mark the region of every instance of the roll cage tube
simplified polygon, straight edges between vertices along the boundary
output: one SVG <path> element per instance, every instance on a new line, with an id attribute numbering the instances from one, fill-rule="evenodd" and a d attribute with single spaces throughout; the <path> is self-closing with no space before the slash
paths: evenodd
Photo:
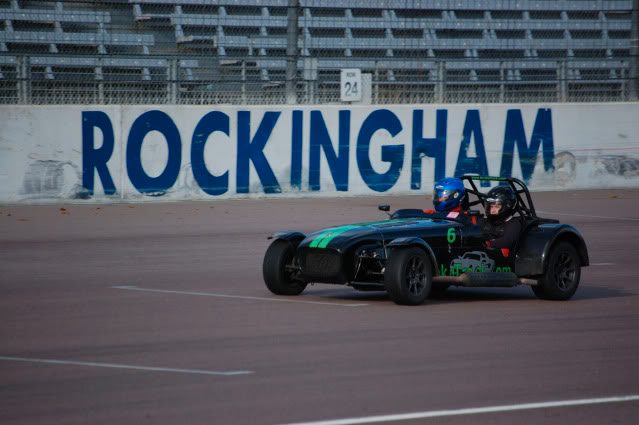
<path id="1" fill-rule="evenodd" d="M 506 182 L 511 188 L 515 194 L 517 200 L 515 210 L 526 220 L 539 220 L 535 210 L 530 193 L 526 185 L 520 180 L 516 178 L 510 177 L 480 176 L 470 175 L 464 175 L 459 178 L 463 181 L 468 181 L 472 188 L 466 188 L 466 192 L 474 195 L 479 199 L 468 202 L 468 207 L 475 205 L 480 204 L 486 209 L 486 203 L 487 195 L 479 190 L 475 184 L 475 181 L 491 181 Z M 522 196 L 525 195 L 525 202 Z"/>

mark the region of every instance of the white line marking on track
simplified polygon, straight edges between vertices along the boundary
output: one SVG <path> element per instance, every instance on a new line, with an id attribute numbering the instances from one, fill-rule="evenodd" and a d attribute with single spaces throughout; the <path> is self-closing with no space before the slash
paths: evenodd
<path id="1" fill-rule="evenodd" d="M 611 266 L 617 264 L 615 263 L 607 262 L 603 262 L 601 263 L 590 263 L 591 266 Z"/>
<path id="2" fill-rule="evenodd" d="M 256 300 L 264 301 L 285 302 L 313 304 L 338 306 L 349 307 L 354 307 L 367 306 L 370 304 L 348 304 L 332 302 L 305 301 L 301 300 L 295 300 L 279 298 L 271 298 L 261 297 L 243 296 L 220 294 L 196 292 L 187 291 L 165 290 L 145 288 L 142 288 L 134 286 L 114 286 L 111 288 L 118 289 L 163 293 L 187 295 L 204 296 L 241 299 Z"/>
<path id="3" fill-rule="evenodd" d="M 81 366 L 109 368 L 127 369 L 162 372 L 182 373 L 193 374 L 228 376 L 252 374 L 254 371 L 212 371 L 192 369 L 160 368 L 162 367 L 151 367 L 132 365 L 116 364 L 89 362 L 73 361 L 50 359 L 28 358 L 18 357 L 0 356 L 0 360 L 38 363 Z"/>
<path id="4" fill-rule="evenodd" d="M 630 221 L 639 221 L 639 218 L 616 217 L 609 216 L 589 215 L 579 214 L 565 213 L 545 211 L 536 211 L 539 213 L 553 215 L 560 215 L 580 217 L 598 218 L 607 219 L 619 220 Z"/>
<path id="5" fill-rule="evenodd" d="M 342 419 L 296 423 L 291 425 L 334 425 L 363 424 L 396 421 L 402 421 L 427 418 L 450 416 L 502 412 L 522 410 L 537 409 L 583 405 L 635 401 L 639 400 L 639 395 L 629 395 L 625 396 L 571 400 L 520 404 L 496 406 L 479 408 L 470 408 L 447 410 L 418 412 L 412 413 Z"/>

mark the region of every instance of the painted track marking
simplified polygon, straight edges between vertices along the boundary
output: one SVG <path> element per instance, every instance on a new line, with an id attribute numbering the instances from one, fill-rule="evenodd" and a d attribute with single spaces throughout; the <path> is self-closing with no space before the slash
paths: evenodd
<path id="1" fill-rule="evenodd" d="M 616 217 L 609 216 L 589 215 L 581 214 L 565 213 L 545 211 L 536 211 L 543 214 L 562 215 L 579 217 L 596 218 L 609 219 L 627 221 L 639 221 L 639 218 Z"/>
<path id="2" fill-rule="evenodd" d="M 639 395 L 629 395 L 625 396 L 557 401 L 496 406 L 477 408 L 468 408 L 448 410 L 429 411 L 390 415 L 348 418 L 332 420 L 306 422 L 302 422 L 288 425 L 335 425 L 362 424 L 397 421 L 402 421 L 438 417 L 492 413 L 512 411 L 572 406 L 635 401 L 639 400 Z"/>
<path id="3" fill-rule="evenodd" d="M 207 375 L 228 376 L 252 374 L 254 371 L 212 371 L 192 369 L 163 368 L 159 367 L 151 367 L 132 365 L 104 363 L 90 362 L 73 361 L 50 359 L 28 358 L 4 356 L 0 356 L 0 360 L 38 363 L 51 364 L 106 368 L 129 369 L 146 371 L 165 372 L 177 373 L 196 374 Z"/>
<path id="4" fill-rule="evenodd" d="M 617 264 L 615 263 L 607 262 L 603 262 L 601 263 L 590 263 L 590 266 L 611 266 Z"/>
<path id="5" fill-rule="evenodd" d="M 350 304 L 326 302 L 294 300 L 277 298 L 256 297 L 248 296 L 243 296 L 220 294 L 197 292 L 169 290 L 165 290 L 146 288 L 142 288 L 134 286 L 125 286 L 114 286 L 111 288 L 118 289 L 151 292 L 186 295 L 205 296 L 227 298 L 255 300 L 265 301 L 284 302 L 301 303 L 310 304 L 327 305 L 349 307 L 354 307 L 367 306 L 370 304 Z"/>

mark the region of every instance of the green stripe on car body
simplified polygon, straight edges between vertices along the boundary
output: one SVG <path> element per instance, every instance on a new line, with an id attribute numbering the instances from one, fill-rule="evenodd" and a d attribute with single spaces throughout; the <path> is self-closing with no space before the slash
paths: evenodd
<path id="1" fill-rule="evenodd" d="M 340 234 L 357 228 L 362 227 L 363 226 L 352 225 L 348 225 L 327 234 L 326 235 L 317 246 L 319 248 L 325 248 L 332 239 L 333 239 Z"/>
<path id="2" fill-rule="evenodd" d="M 401 223 L 402 222 L 414 220 L 415 219 L 401 218 L 403 219 L 389 220 L 384 220 L 380 221 L 346 225 L 328 229 L 316 236 L 309 245 L 310 248 L 325 248 L 337 236 L 348 231 L 364 227 L 385 224 Z"/>
<path id="3" fill-rule="evenodd" d="M 316 248 L 319 243 L 323 238 L 335 231 L 339 229 L 344 226 L 342 226 L 334 228 L 330 228 L 326 230 L 321 232 L 320 234 L 315 237 L 309 246 L 312 248 Z"/>
<path id="4" fill-rule="evenodd" d="M 346 226 L 341 226 L 333 228 L 329 228 L 321 233 L 311 242 L 310 247 L 315 248 L 327 237 L 331 239 L 338 234 L 339 234 L 357 227 L 358 226 L 352 225 L 344 225 Z M 324 245 L 322 248 L 326 246 Z"/>

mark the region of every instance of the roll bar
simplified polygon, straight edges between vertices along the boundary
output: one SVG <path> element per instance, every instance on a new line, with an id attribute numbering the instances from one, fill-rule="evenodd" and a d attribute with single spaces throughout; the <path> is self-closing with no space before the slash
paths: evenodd
<path id="1" fill-rule="evenodd" d="M 488 195 L 478 190 L 475 181 L 498 181 L 502 185 L 508 184 L 516 195 L 517 202 L 516 209 L 523 218 L 529 220 L 538 220 L 530 193 L 526 185 L 520 180 L 516 178 L 510 177 L 480 176 L 474 175 L 465 175 L 460 177 L 461 181 L 466 181 L 470 184 L 471 188 L 466 188 L 467 192 L 476 196 L 478 200 L 469 202 L 468 206 L 476 205 L 480 203 L 486 208 L 485 201 Z M 525 200 L 522 196 L 525 195 Z"/>

